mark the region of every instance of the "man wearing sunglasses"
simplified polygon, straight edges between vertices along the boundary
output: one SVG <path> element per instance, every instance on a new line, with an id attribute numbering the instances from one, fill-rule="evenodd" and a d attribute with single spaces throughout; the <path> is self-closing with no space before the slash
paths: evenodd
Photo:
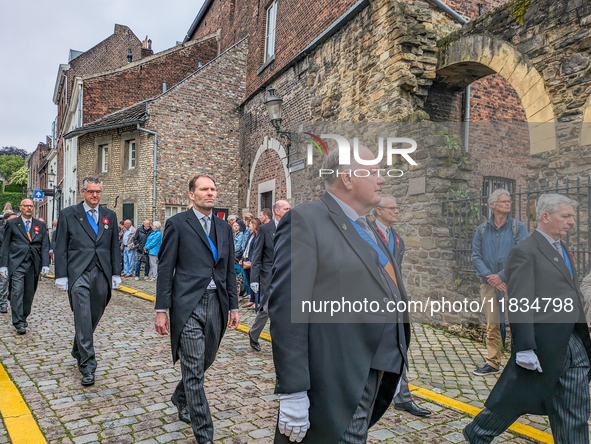
<path id="1" fill-rule="evenodd" d="M 56 285 L 63 290 L 67 290 L 72 310 L 74 314 L 75 336 L 71 354 L 77 361 L 82 377 L 81 384 L 85 386 L 93 385 L 95 380 L 94 375 L 97 365 L 93 344 L 93 334 L 111 297 L 111 288 L 118 288 L 121 282 L 121 265 L 116 213 L 111 210 L 99 205 L 102 193 L 102 183 L 98 177 L 88 176 L 83 181 L 81 193 L 85 199 L 82 203 L 68 207 L 62 210 L 58 219 L 56 240 L 54 248 Z"/>

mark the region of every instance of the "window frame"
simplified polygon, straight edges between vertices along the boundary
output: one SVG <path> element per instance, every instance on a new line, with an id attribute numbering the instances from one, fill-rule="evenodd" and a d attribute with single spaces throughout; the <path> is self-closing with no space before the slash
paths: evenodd
<path id="1" fill-rule="evenodd" d="M 266 25 L 265 34 L 264 57 L 264 63 L 265 63 L 275 58 L 275 51 L 277 23 L 277 0 L 274 0 L 269 6 L 266 10 Z M 270 37 L 272 37 L 272 53 L 269 53 L 268 49 L 270 45 Z M 270 24 L 272 24 L 272 34 L 270 31 Z"/>
<path id="2" fill-rule="evenodd" d="M 137 163 L 137 144 L 135 139 L 130 139 L 125 142 L 126 146 L 127 154 L 127 168 L 128 170 L 132 170 L 136 169 Z M 133 150 L 132 148 L 133 145 Z M 133 152 L 133 157 L 132 155 Z"/>
<path id="3" fill-rule="evenodd" d="M 100 146 L 99 144 L 100 166 L 100 172 L 104 174 L 104 173 L 108 173 L 109 169 L 108 167 L 109 155 L 109 144 L 101 144 Z"/>

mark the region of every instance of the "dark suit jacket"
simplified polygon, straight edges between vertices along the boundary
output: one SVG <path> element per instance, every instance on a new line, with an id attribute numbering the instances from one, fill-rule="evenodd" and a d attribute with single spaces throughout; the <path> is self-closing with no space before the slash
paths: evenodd
<path id="1" fill-rule="evenodd" d="M 121 265 L 118 235 L 117 216 L 113 211 L 99 204 L 99 213 L 98 222 L 99 232 L 96 236 L 89 222 L 82 203 L 62 209 L 58 220 L 56 239 L 54 247 L 55 278 L 67 277 L 70 290 L 73 285 L 90 264 L 96 254 L 99 262 L 106 276 L 110 287 L 112 275 L 121 275 Z M 104 219 L 108 219 L 108 224 L 103 223 Z"/>
<path id="2" fill-rule="evenodd" d="M 369 373 L 372 361 L 382 337 L 387 315 L 381 312 L 356 315 L 350 320 L 347 315 L 335 316 L 331 323 L 313 313 L 303 320 L 301 301 L 340 301 L 344 298 L 351 301 L 383 302 L 390 294 L 384 283 L 377 254 L 360 236 L 333 198 L 326 193 L 321 200 L 300 205 L 285 214 L 279 224 L 275 237 L 275 257 L 269 303 L 273 356 L 276 372 L 276 393 L 291 393 L 307 391 L 310 399 L 310 428 L 303 443 L 336 443 L 351 420 L 361 398 Z M 385 372 L 371 420 L 371 426 L 379 419 L 391 402 L 399 376 Z M 405 315 L 405 339 L 393 353 L 406 352 L 410 335 L 408 319 Z M 407 300 L 406 293 L 398 267 L 390 256 L 396 275 L 402 300 Z M 288 443 L 289 439 L 277 432 L 275 436 L 275 443 Z"/>
<path id="3" fill-rule="evenodd" d="M 251 254 L 251 282 L 260 282 L 260 303 L 262 307 L 267 305 L 270 292 L 271 277 L 274 255 L 274 238 L 276 230 L 275 221 L 271 221 L 259 227 L 253 250 Z"/>
<path id="4" fill-rule="evenodd" d="M 217 287 L 223 319 L 224 331 L 228 321 L 228 312 L 232 309 L 238 309 L 233 238 L 230 225 L 217 217 L 211 217 L 215 227 L 218 260 L 215 262 L 204 229 L 191 208 L 168 219 L 165 226 L 164 235 L 159 252 L 157 291 L 155 309 L 169 309 L 170 319 L 172 354 L 174 363 L 178 358 L 178 348 L 181 332 L 191 314 L 203 295 L 213 275 Z"/>
<path id="5" fill-rule="evenodd" d="M 8 267 L 8 273 L 10 277 L 13 272 L 21 263 L 25 259 L 30 256 L 32 259 L 35 272 L 35 275 L 39 275 L 42 266 L 49 266 L 50 262 L 49 253 L 49 241 L 45 224 L 38 220 L 33 218 L 31 221 L 30 234 L 32 239 L 30 242 L 27 235 L 25 226 L 21 217 L 17 217 L 5 222 L 2 246 L 2 252 L 0 260 L 0 267 Z"/>
<path id="6" fill-rule="evenodd" d="M 591 342 L 584 314 L 575 266 L 571 262 L 574 275 L 572 279 L 563 260 L 542 234 L 535 230 L 532 235 L 512 249 L 508 257 L 506 268 L 508 287 L 508 298 L 527 299 L 531 306 L 537 298 L 540 307 L 539 311 L 531 310 L 526 313 L 508 311 L 512 334 L 512 352 L 511 357 L 485 405 L 489 410 L 512 415 L 535 414 L 541 415 L 548 414 L 548 400 L 560 375 L 563 371 L 569 339 L 573 332 L 580 336 L 589 356 L 591 357 Z M 539 359 L 543 372 L 526 370 L 515 363 L 516 352 L 534 349 Z M 563 315 L 553 312 L 553 302 L 550 302 L 549 309 L 544 312 L 545 302 L 542 298 L 562 299 L 563 304 L 567 298 L 572 300 L 573 312 Z"/>
<path id="7" fill-rule="evenodd" d="M 394 228 L 390 225 L 390 229 L 393 235 L 394 243 L 394 251 L 393 253 L 394 259 L 399 268 L 401 268 L 401 266 L 405 250 L 404 242 L 402 238 L 398 236 Z M 377 224 L 375 220 L 369 224 L 375 229 L 377 229 Z M 389 248 L 390 246 L 388 243 L 387 247 Z M 387 240 L 390 241 L 390 239 Z"/>

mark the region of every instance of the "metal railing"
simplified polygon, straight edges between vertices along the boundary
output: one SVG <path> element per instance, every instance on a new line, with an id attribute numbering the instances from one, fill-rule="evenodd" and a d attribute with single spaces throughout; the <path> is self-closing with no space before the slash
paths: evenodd
<path id="1" fill-rule="evenodd" d="M 585 185 L 578 175 L 575 183 L 567 178 L 561 182 L 557 178 L 552 182 L 546 179 L 545 184 L 535 181 L 535 189 L 529 181 L 523 190 L 520 183 L 516 192 L 509 185 L 512 203 L 512 215 L 523 222 L 531 235 L 536 226 L 535 207 L 537 199 L 541 194 L 555 193 L 564 195 L 580 203 L 575 210 L 575 225 L 569 232 L 564 240 L 575 259 L 577 272 L 580 280 L 589 273 L 591 265 L 591 235 L 589 231 L 591 218 L 591 174 L 589 174 Z M 477 191 L 460 190 L 448 192 L 446 201 L 438 202 L 441 206 L 441 216 L 446 218 L 450 236 L 453 241 L 453 248 L 456 263 L 462 270 L 469 271 L 474 270 L 472 263 L 472 242 L 478 226 L 486 220 L 484 209 L 488 207 L 488 195 L 483 195 L 482 190 Z"/>

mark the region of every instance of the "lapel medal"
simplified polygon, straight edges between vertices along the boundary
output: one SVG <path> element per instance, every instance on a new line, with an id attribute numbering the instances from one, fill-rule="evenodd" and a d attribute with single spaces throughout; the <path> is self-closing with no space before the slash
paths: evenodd
<path id="1" fill-rule="evenodd" d="M 34 226 L 34 232 L 37 233 L 38 233 L 40 229 L 39 228 L 38 226 Z"/>
<path id="2" fill-rule="evenodd" d="M 554 257 L 554 261 L 558 262 L 558 258 L 556 257 Z"/>
<path id="3" fill-rule="evenodd" d="M 396 241 L 397 245 L 400 245 L 400 240 L 398 236 L 396 236 Z"/>
<path id="4" fill-rule="evenodd" d="M 108 229 L 108 225 L 109 221 L 108 218 L 104 217 L 102 221 L 104 225 L 104 229 Z"/>

